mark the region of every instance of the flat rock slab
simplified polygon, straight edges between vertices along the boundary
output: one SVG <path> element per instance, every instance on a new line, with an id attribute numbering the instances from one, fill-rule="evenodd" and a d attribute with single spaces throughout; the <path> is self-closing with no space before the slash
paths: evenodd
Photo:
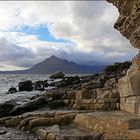
<path id="1" fill-rule="evenodd" d="M 134 114 L 121 111 L 110 111 L 106 112 L 97 112 L 87 113 L 79 114 L 76 116 L 74 121 L 77 126 L 80 126 L 86 128 L 90 130 L 96 131 L 102 133 L 104 133 L 104 137 L 107 139 L 114 139 L 119 138 L 117 139 L 124 138 L 125 138 L 129 136 L 127 131 L 130 130 L 140 129 L 140 115 L 136 115 Z"/>
<path id="2" fill-rule="evenodd" d="M 0 134 L 0 140 L 37 140 L 37 137 L 34 135 L 30 133 L 23 132 L 18 129 L 11 128 L 1 127 L 0 128 L 0 132 L 4 132 Z"/>
<path id="3" fill-rule="evenodd" d="M 57 129 L 52 129 L 50 127 L 46 128 L 39 128 L 37 134 L 37 135 L 39 139 L 43 139 L 50 140 L 50 139 L 57 140 L 100 140 L 102 137 L 103 136 L 99 133 L 95 133 L 85 129 L 78 128 L 73 125 L 64 125 L 66 126 L 62 126 L 58 127 L 60 126 L 57 127 L 55 126 Z M 54 128 L 54 126 L 52 127 L 53 128 Z M 57 128 L 59 127 L 59 129 Z"/>

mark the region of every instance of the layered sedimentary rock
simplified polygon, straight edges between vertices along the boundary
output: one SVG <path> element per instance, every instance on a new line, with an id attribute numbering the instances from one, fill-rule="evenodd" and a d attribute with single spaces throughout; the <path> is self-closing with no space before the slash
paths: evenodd
<path id="1" fill-rule="evenodd" d="M 137 48 L 140 49 L 140 1 L 138 0 L 106 0 L 109 2 L 113 3 L 113 5 L 117 7 L 120 14 L 120 15 L 114 26 L 117 29 L 122 33 L 122 35 L 129 39 L 132 45 Z M 126 76 L 119 80 L 119 86 L 118 84 L 120 96 L 121 97 L 120 102 L 120 106 L 121 110 L 123 110 L 134 113 L 140 113 L 140 53 L 137 53 L 139 54 L 135 56 L 132 61 L 132 65 L 128 71 Z"/>
<path id="2" fill-rule="evenodd" d="M 119 91 L 121 99 L 120 100 L 120 104 L 121 110 L 123 110 L 134 113 L 140 113 L 140 54 L 139 54 L 135 56 L 132 61 L 132 65 L 128 71 L 127 70 L 127 75 L 121 79 L 119 81 Z"/>
<path id="3" fill-rule="evenodd" d="M 120 15 L 114 26 L 117 29 L 123 34 L 123 36 L 127 37 L 130 41 L 133 46 L 137 48 L 140 48 L 140 1 L 138 0 L 107 0 L 107 1 L 112 3 L 117 7 L 120 14 Z"/>

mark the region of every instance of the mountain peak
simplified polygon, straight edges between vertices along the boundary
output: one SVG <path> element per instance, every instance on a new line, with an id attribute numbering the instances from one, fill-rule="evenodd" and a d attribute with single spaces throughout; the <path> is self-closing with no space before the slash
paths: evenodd
<path id="1" fill-rule="evenodd" d="M 47 59 L 51 60 L 60 60 L 60 58 L 56 57 L 58 56 L 53 55 L 51 56 L 45 60 L 49 60 Z"/>
<path id="2" fill-rule="evenodd" d="M 51 55 L 53 56 L 50 56 L 50 58 L 59 58 L 54 55 Z"/>

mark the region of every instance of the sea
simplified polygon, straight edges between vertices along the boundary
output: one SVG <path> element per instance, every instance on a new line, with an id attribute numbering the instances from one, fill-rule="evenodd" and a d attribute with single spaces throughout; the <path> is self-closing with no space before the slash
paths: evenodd
<path id="1" fill-rule="evenodd" d="M 4 103 L 5 101 L 16 100 L 20 105 L 21 103 L 19 102 L 25 102 L 30 99 L 29 98 L 38 94 L 40 94 L 40 92 L 39 91 L 35 91 L 27 92 L 26 91 L 14 93 L 15 94 L 7 94 L 9 88 L 11 87 L 15 87 L 17 88 L 19 82 L 22 82 L 27 80 L 31 80 L 33 82 L 40 80 L 46 80 L 48 79 L 50 75 L 44 74 L 26 74 L 28 75 L 20 74 L 0 74 L 0 104 Z"/>
<path id="2" fill-rule="evenodd" d="M 4 102 L 13 100 L 17 102 L 19 104 L 25 103 L 25 102 L 29 101 L 29 98 L 38 94 L 42 94 L 41 93 L 40 91 L 36 91 L 26 92 L 26 91 L 14 93 L 15 94 L 7 94 L 9 88 L 12 87 L 16 87 L 18 90 L 17 86 L 18 88 L 18 83 L 21 82 L 28 80 L 31 80 L 33 82 L 40 80 L 45 80 L 49 79 L 50 75 L 46 74 L 0 74 L 0 104 L 3 104 Z M 76 76 L 74 75 L 82 76 L 86 74 L 84 74 L 74 74 L 70 75 L 65 75 L 68 76 Z"/>
<path id="3" fill-rule="evenodd" d="M 0 105 L 8 101 L 13 101 L 20 105 L 25 103 L 29 101 L 30 101 L 30 97 L 32 97 L 39 94 L 43 94 L 43 92 L 37 91 L 26 92 L 26 91 L 14 93 L 15 94 L 7 94 L 9 88 L 11 87 L 15 87 L 17 88 L 19 82 L 22 82 L 27 80 L 31 80 L 33 82 L 40 80 L 45 80 L 49 79 L 50 75 L 44 74 L 26 74 L 28 75 L 20 74 L 4 74 L 0 74 Z M 0 140 L 37 140 L 37 137 L 34 135 L 30 133 L 21 131 L 20 132 L 19 128 L 9 128 L 2 126 L 0 126 Z M 65 75 L 68 76 L 75 76 L 73 75 Z M 4 135 L 3 133 L 4 131 Z"/>

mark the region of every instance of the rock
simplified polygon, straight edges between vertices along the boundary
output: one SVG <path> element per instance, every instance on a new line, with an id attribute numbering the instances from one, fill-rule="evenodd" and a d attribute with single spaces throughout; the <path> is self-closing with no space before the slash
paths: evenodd
<path id="1" fill-rule="evenodd" d="M 48 117 L 44 118 L 38 117 L 40 118 L 33 119 L 29 121 L 29 126 L 31 129 L 36 126 L 45 126 L 57 124 L 55 119 L 53 118 L 46 118 Z"/>
<path id="2" fill-rule="evenodd" d="M 120 31 L 125 37 L 129 39 L 130 43 L 135 47 L 139 49 L 140 49 L 140 23 L 140 1 L 138 0 L 123 0 L 125 1 L 117 0 L 107 0 L 107 1 L 112 3 L 117 7 L 120 14 L 118 19 L 115 24 L 114 27 Z M 128 71 L 127 72 L 126 76 L 119 80 L 119 86 L 118 84 L 120 95 L 122 97 L 120 106 L 123 110 L 135 113 L 140 113 L 139 111 L 139 107 L 140 89 L 140 51 L 139 54 L 134 57 L 132 61 L 132 65 Z"/>
<path id="3" fill-rule="evenodd" d="M 55 79 L 60 79 L 64 78 L 65 75 L 61 72 L 58 72 L 50 76 L 50 78 Z"/>
<path id="4" fill-rule="evenodd" d="M 111 78 L 105 82 L 104 87 L 111 88 L 117 88 L 117 86 L 118 80 L 115 78 Z"/>
<path id="5" fill-rule="evenodd" d="M 8 101 L 2 104 L 0 104 L 0 117 L 4 117 L 8 115 L 11 110 L 13 109 L 16 104 L 16 103 L 12 101 Z"/>
<path id="6" fill-rule="evenodd" d="M 19 125 L 21 120 L 21 118 L 17 116 L 12 118 L 11 119 L 6 121 L 5 125 L 8 126 L 14 127 Z"/>
<path id="7" fill-rule="evenodd" d="M 32 111 L 36 109 L 40 108 L 47 103 L 46 97 L 42 96 L 40 97 L 39 97 L 29 102 L 22 105 L 18 105 L 13 108 L 8 114 L 9 115 L 18 115 L 23 113 L 26 112 Z"/>
<path id="8" fill-rule="evenodd" d="M 89 89 L 102 88 L 104 86 L 100 83 L 86 83 L 82 85 L 82 89 Z"/>
<path id="9" fill-rule="evenodd" d="M 115 110 L 121 108 L 119 107 L 120 99 L 120 98 L 118 90 L 115 88 L 111 88 L 112 87 L 108 88 L 103 88 L 89 89 L 91 90 L 85 89 L 83 87 L 83 89 L 77 92 L 76 93 L 76 99 L 73 105 L 73 109 L 77 109 L 92 110 Z"/>
<path id="10" fill-rule="evenodd" d="M 10 89 L 9 87 L 8 94 L 12 94 L 17 92 L 17 89 L 15 87 L 11 87 Z"/>
<path id="11" fill-rule="evenodd" d="M 139 105 L 140 101 L 140 96 L 129 96 L 131 97 L 121 98 L 120 101 L 120 109 L 128 112 L 135 113 L 140 113 L 140 103 Z"/>
<path id="12" fill-rule="evenodd" d="M 94 89 L 89 90 L 87 89 L 83 89 L 77 92 L 76 93 L 76 97 L 77 101 L 79 99 L 95 99 L 97 96 L 96 90 Z"/>
<path id="13" fill-rule="evenodd" d="M 0 135 L 6 134 L 8 132 L 5 130 L 0 130 Z"/>
<path id="14" fill-rule="evenodd" d="M 59 88 L 62 87 L 73 85 L 81 83 L 80 82 L 80 78 L 78 76 L 74 76 L 72 77 L 66 77 L 61 80 L 62 81 L 55 82 L 55 86 Z"/>
<path id="15" fill-rule="evenodd" d="M 18 86 L 19 90 L 20 91 L 32 91 L 33 89 L 32 81 L 28 80 L 29 81 L 19 82 Z"/>
<path id="16" fill-rule="evenodd" d="M 47 139 L 50 140 L 56 140 L 57 134 L 55 133 L 50 133 L 47 135 Z"/>
<path id="17" fill-rule="evenodd" d="M 140 118 L 140 117 L 135 115 L 135 114 L 125 112 L 121 111 L 115 111 L 101 112 L 97 111 L 99 112 L 86 113 L 78 114 L 75 118 L 74 122 L 76 126 L 82 127 L 86 128 L 95 132 L 99 132 L 104 134 L 104 139 L 117 139 L 115 138 L 122 139 L 129 139 L 129 137 L 124 137 L 127 136 L 127 131 L 129 130 L 140 129 L 140 124 L 139 126 Z M 139 138 L 137 137 L 133 138 L 135 139 Z"/>
<path id="18" fill-rule="evenodd" d="M 4 117 L 0 118 L 0 125 L 5 125 L 6 121 L 7 121 L 13 118 L 12 116 L 7 116 L 9 117 Z"/>
<path id="19" fill-rule="evenodd" d="M 63 108 L 65 107 L 65 104 L 63 100 L 53 100 L 48 102 L 48 106 L 50 109 L 54 109 Z"/>
<path id="20" fill-rule="evenodd" d="M 73 90 L 65 93 L 64 94 L 61 99 L 67 99 L 71 100 L 76 98 L 76 93 L 78 92 L 74 90 L 73 92 Z"/>
<path id="21" fill-rule="evenodd" d="M 47 89 L 48 85 L 49 87 L 48 80 L 43 80 L 45 81 L 36 81 L 34 84 L 34 88 L 35 90 L 44 91 L 46 87 Z"/>
<path id="22" fill-rule="evenodd" d="M 104 74 L 107 74 L 107 77 L 111 78 L 115 78 L 113 77 L 117 78 L 115 77 L 120 78 L 124 76 L 124 70 L 128 70 L 130 67 L 132 63 L 128 61 L 125 62 L 119 63 L 115 63 L 112 65 L 110 65 L 104 68 L 103 71 Z"/>
<path id="23" fill-rule="evenodd" d="M 34 89 L 40 91 L 44 91 L 45 90 L 43 86 L 39 84 L 35 84 Z"/>
<path id="24" fill-rule="evenodd" d="M 59 132 L 60 131 L 60 128 L 59 125 L 54 125 L 50 127 L 47 127 L 47 128 L 39 128 L 37 131 L 36 134 L 38 137 L 41 140 L 43 139 L 49 139 L 50 140 L 55 132 Z M 47 135 L 49 135 L 47 136 Z M 51 134 L 50 133 L 51 133 Z M 53 133 L 53 134 L 52 133 Z M 51 135 L 51 136 L 50 136 Z M 55 140 L 56 140 L 56 139 Z"/>
<path id="25" fill-rule="evenodd" d="M 107 0 L 107 1 L 112 3 L 117 7 L 120 14 L 118 19 L 115 24 L 114 27 L 122 33 L 123 35 L 124 36 L 129 39 L 132 45 L 137 48 L 140 49 L 140 33 L 139 35 L 140 31 L 140 23 L 139 25 L 140 19 L 140 1 L 138 0 L 123 0 L 125 1 L 117 0 Z"/>
<path id="26" fill-rule="evenodd" d="M 46 129 L 40 128 L 39 128 L 36 133 L 36 134 L 40 140 L 44 140 L 47 139 L 48 131 Z"/>
<path id="27" fill-rule="evenodd" d="M 121 99 L 121 103 L 120 105 L 122 110 L 127 111 L 129 111 L 135 113 L 140 113 L 139 108 L 140 89 L 139 86 L 140 88 L 140 68 L 139 70 L 140 66 L 139 64 L 140 60 L 140 54 L 138 54 L 138 55 L 134 57 L 132 61 L 132 65 L 128 71 L 127 72 L 126 76 L 120 79 L 119 78 L 118 87 L 120 95 L 121 98 L 125 98 L 123 99 Z M 132 101 L 134 102 L 126 102 L 130 100 L 130 99 L 134 100 Z"/>
<path id="28" fill-rule="evenodd" d="M 24 119 L 20 121 L 20 127 L 22 128 L 23 127 L 27 127 L 29 125 L 29 121 L 35 119 L 36 119 L 40 116 L 36 117 L 30 117 L 24 118 Z"/>
<path id="29" fill-rule="evenodd" d="M 54 100 L 58 100 L 62 98 L 63 94 L 63 92 L 60 92 L 60 91 L 56 89 L 57 90 L 53 89 L 55 90 L 51 89 L 53 90 L 48 90 L 44 92 L 44 94 L 49 101 L 49 99 Z"/>
<path id="30" fill-rule="evenodd" d="M 72 123 L 74 119 L 77 114 L 78 113 L 68 113 L 70 114 L 60 115 L 55 115 L 55 119 L 57 123 L 57 124 L 62 125 L 67 125 Z"/>

